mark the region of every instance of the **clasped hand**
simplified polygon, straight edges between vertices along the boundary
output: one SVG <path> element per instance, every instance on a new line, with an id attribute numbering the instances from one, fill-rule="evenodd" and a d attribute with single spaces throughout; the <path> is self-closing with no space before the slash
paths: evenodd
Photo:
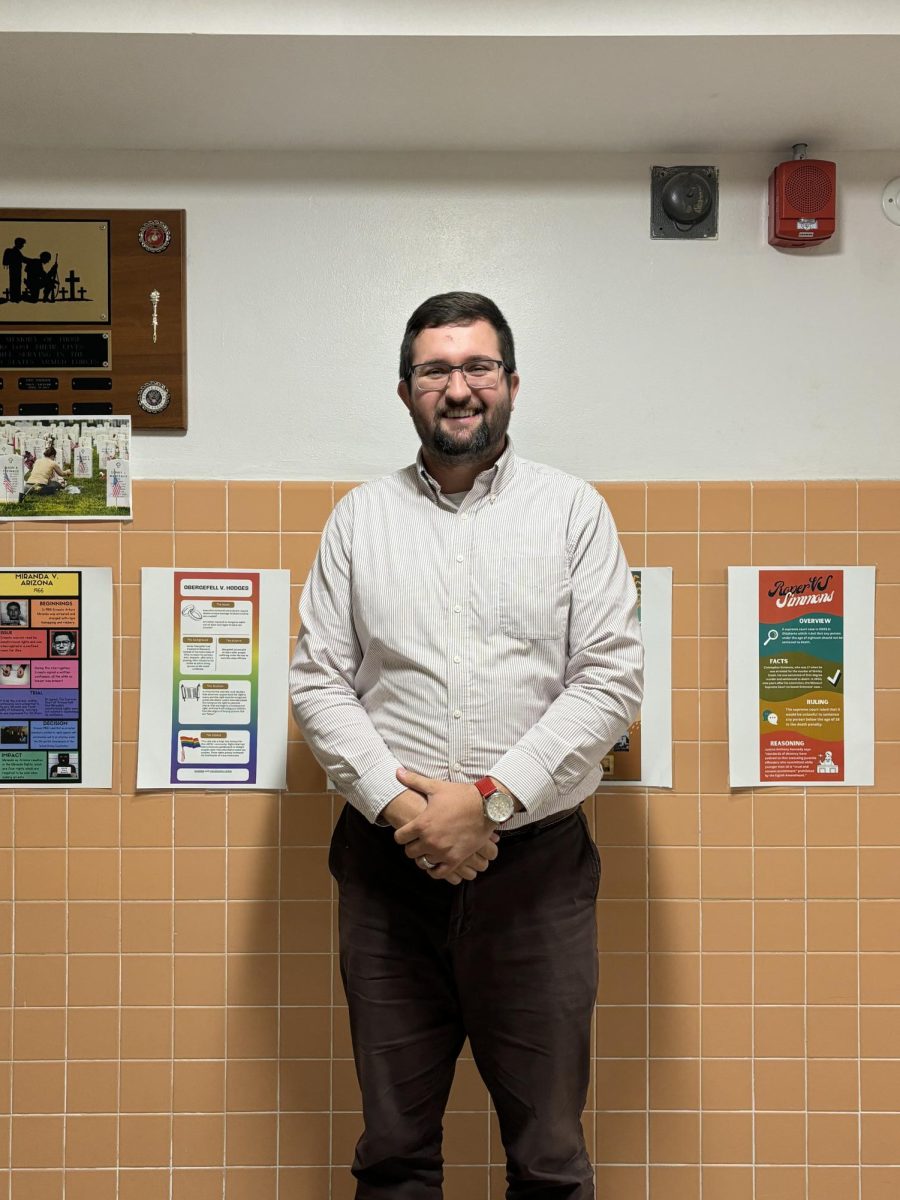
<path id="1" fill-rule="evenodd" d="M 476 878 L 498 855 L 498 835 L 493 824 L 484 815 L 482 797 L 474 785 L 431 779 L 416 772 L 400 768 L 396 774 L 402 785 L 426 799 L 426 805 L 415 817 L 396 829 L 395 839 L 404 849 L 407 856 L 417 861 L 424 857 L 438 865 L 426 872 L 433 878 L 455 884 Z"/>

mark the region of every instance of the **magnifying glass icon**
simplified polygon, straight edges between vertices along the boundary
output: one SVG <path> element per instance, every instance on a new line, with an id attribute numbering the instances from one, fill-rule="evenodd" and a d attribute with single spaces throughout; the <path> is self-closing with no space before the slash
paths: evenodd
<path id="1" fill-rule="evenodd" d="M 777 640 L 779 636 L 778 631 L 774 629 L 770 629 L 768 632 L 767 637 L 763 644 L 764 648 L 770 644 L 770 642 Z"/>

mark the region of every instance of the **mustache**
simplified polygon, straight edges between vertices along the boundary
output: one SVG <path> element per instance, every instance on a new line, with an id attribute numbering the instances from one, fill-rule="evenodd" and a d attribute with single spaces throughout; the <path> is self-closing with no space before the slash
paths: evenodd
<path id="1" fill-rule="evenodd" d="M 436 414 L 438 418 L 446 416 L 458 416 L 483 415 L 484 411 L 484 407 L 472 408 L 467 405 L 460 405 L 453 407 L 442 407 L 440 411 Z"/>

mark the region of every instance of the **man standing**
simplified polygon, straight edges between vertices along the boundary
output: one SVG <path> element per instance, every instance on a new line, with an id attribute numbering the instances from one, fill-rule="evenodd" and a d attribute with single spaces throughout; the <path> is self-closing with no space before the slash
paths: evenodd
<path id="1" fill-rule="evenodd" d="M 486 297 L 458 291 L 430 298 L 410 317 L 401 348 L 399 393 L 423 445 L 415 465 L 355 489 L 334 509 L 301 601 L 302 628 L 291 670 L 291 695 L 298 721 L 316 757 L 347 800 L 333 835 L 329 862 L 340 896 L 340 956 L 366 1124 L 353 1163 L 358 1198 L 433 1200 L 442 1194 L 441 1124 L 459 1052 L 466 1037 L 496 1108 L 507 1158 L 508 1198 L 588 1200 L 595 1192 L 580 1122 L 589 1078 L 589 1032 L 597 985 L 595 905 L 600 863 L 579 805 L 601 780 L 600 760 L 635 718 L 641 698 L 642 663 L 635 590 L 607 507 L 590 484 L 516 456 L 506 432 L 519 386 L 512 334 L 500 310 Z"/>

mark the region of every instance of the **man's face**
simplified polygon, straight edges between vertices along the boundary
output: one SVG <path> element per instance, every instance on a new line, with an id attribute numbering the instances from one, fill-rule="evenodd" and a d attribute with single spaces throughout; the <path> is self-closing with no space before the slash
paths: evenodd
<path id="1" fill-rule="evenodd" d="M 18 621 L 21 617 L 21 608 L 19 604 L 15 602 L 10 602 L 7 606 L 7 616 L 10 621 Z"/>
<path id="2" fill-rule="evenodd" d="M 408 409 L 425 452 L 448 464 L 482 461 L 502 450 L 519 383 L 518 374 L 508 375 L 502 370 L 494 388 L 471 389 L 460 370 L 453 372 L 443 392 L 422 391 L 414 376 L 398 385 L 398 394 Z M 413 343 L 412 364 L 444 363 L 450 366 L 461 366 L 473 359 L 486 358 L 497 360 L 501 358 L 497 332 L 489 322 L 480 320 L 467 325 L 450 325 L 422 330 Z"/>
<path id="3" fill-rule="evenodd" d="M 72 640 L 67 634 L 58 634 L 53 637 L 53 645 L 54 653 L 58 655 L 67 655 L 71 653 L 74 647 Z"/>

